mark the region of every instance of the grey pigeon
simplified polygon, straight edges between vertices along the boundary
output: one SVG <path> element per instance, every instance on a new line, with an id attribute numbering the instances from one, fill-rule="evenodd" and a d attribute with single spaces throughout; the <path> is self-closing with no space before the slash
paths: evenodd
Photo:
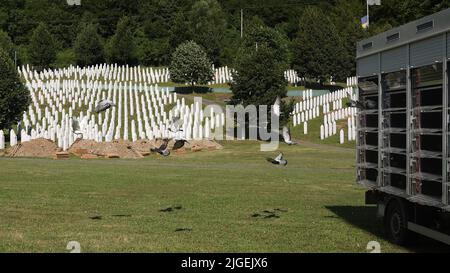
<path id="1" fill-rule="evenodd" d="M 351 101 L 347 103 L 348 108 L 349 107 L 354 107 L 358 108 L 362 110 L 366 110 L 375 109 L 376 107 L 376 102 L 372 100 L 367 100 L 363 103 L 359 101 L 353 100 L 349 100 Z"/>
<path id="2" fill-rule="evenodd" d="M 283 158 L 283 154 L 281 153 L 274 159 L 270 158 L 266 158 L 267 161 L 273 164 L 278 165 L 286 166 L 288 162 Z"/>
<path id="3" fill-rule="evenodd" d="M 80 130 L 80 126 L 78 120 L 75 118 L 73 118 L 72 123 L 72 129 L 75 133 L 75 131 L 79 131 Z"/>
<path id="4" fill-rule="evenodd" d="M 168 139 L 164 139 L 163 142 L 159 148 L 152 148 L 151 150 L 152 152 L 156 152 L 160 154 L 161 155 L 165 156 L 169 156 L 170 154 L 170 150 L 168 148 L 168 144 L 169 140 Z"/>
<path id="5" fill-rule="evenodd" d="M 103 112 L 112 107 L 114 107 L 116 106 L 112 101 L 108 100 L 100 100 L 100 101 L 95 108 L 95 110 L 94 110 L 97 114 Z"/>

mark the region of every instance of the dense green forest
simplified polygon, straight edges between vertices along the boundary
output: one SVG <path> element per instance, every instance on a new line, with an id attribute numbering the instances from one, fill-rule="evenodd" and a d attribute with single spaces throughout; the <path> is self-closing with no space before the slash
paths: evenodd
<path id="1" fill-rule="evenodd" d="M 303 65 L 307 58 L 318 58 L 331 67 L 326 73 L 341 78 L 345 75 L 354 75 L 355 42 L 363 38 L 441 10 L 450 7 L 450 0 L 382 0 L 382 6 L 371 6 L 371 27 L 367 30 L 363 30 L 360 24 L 360 18 L 366 14 L 365 0 L 181 0 L 136 0 L 132 1 L 106 0 L 81 0 L 81 6 L 69 6 L 66 0 L 2 0 L 0 4 L 0 44 L 12 57 L 17 51 L 18 64 L 30 63 L 36 66 L 45 66 L 44 62 L 51 62 L 50 66 L 65 66 L 71 64 L 84 65 L 101 62 L 136 64 L 150 66 L 167 66 L 170 62 L 171 55 L 178 45 L 188 40 L 192 40 L 203 46 L 208 55 L 216 66 L 233 66 L 241 43 L 241 10 L 243 10 L 244 26 L 244 37 L 247 29 L 263 26 L 270 27 L 280 33 L 289 51 L 288 58 L 289 65 L 307 76 L 314 76 L 320 69 L 307 67 Z M 324 48 L 323 53 L 318 52 L 310 57 L 301 53 L 316 48 Z M 45 50 L 41 49 L 43 42 L 49 44 Z M 37 55 L 44 54 L 45 59 Z"/>

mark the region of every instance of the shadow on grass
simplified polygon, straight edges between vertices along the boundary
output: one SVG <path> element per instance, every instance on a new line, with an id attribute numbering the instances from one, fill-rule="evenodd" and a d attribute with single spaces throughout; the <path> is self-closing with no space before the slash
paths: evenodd
<path id="1" fill-rule="evenodd" d="M 175 92 L 179 94 L 190 94 L 194 93 L 201 94 L 211 93 L 212 92 L 212 88 L 205 86 L 193 86 L 195 87 L 189 86 L 184 86 L 180 87 L 175 87 Z"/>
<path id="2" fill-rule="evenodd" d="M 382 220 L 376 217 L 377 210 L 376 206 L 326 206 L 326 208 L 338 217 L 344 220 L 348 223 L 360 229 L 362 229 L 378 237 L 384 238 L 386 241 L 388 239 L 383 230 L 382 224 Z M 450 246 L 419 235 L 417 239 L 405 248 L 413 252 L 424 252 L 428 253 L 437 252 L 450 252 Z"/>

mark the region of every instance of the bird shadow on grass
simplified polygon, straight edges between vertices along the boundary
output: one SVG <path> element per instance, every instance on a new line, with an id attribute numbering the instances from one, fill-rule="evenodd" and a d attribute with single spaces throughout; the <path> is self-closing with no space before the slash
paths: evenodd
<path id="1" fill-rule="evenodd" d="M 388 240 L 387 236 L 383 230 L 383 224 L 381 219 L 376 217 L 377 211 L 377 206 L 326 206 L 325 208 L 338 217 L 330 216 L 324 216 L 327 218 L 339 218 L 358 228 L 366 231 L 378 237 Z M 422 236 L 418 236 L 417 240 L 415 240 L 409 245 L 405 247 L 408 250 L 414 252 L 424 252 L 428 253 L 433 252 L 450 252 L 450 246 Z"/>
<path id="2" fill-rule="evenodd" d="M 267 219 L 276 218 L 276 219 L 280 218 L 280 213 L 285 213 L 289 210 L 276 208 L 277 209 L 273 209 L 273 211 L 267 210 L 265 210 L 259 213 L 255 213 L 250 216 L 253 218 L 258 218 Z"/>
<path id="3" fill-rule="evenodd" d="M 174 231 L 177 232 L 192 232 L 193 229 L 191 228 L 178 228 Z"/>
<path id="4" fill-rule="evenodd" d="M 112 215 L 112 217 L 123 218 L 128 218 L 133 216 L 130 214 L 115 214 L 117 215 Z"/>
<path id="5" fill-rule="evenodd" d="M 158 212 L 166 212 L 164 213 L 170 212 L 174 212 L 174 211 L 183 209 L 184 208 L 180 205 L 178 205 L 176 206 L 170 207 L 158 210 L 160 211 Z"/>

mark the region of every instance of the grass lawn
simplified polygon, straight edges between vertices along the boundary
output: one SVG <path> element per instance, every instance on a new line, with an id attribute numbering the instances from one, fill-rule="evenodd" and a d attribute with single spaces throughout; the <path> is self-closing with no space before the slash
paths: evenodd
<path id="1" fill-rule="evenodd" d="M 165 158 L 154 156 L 141 160 L 100 160 L 86 161 L 75 159 L 64 161 L 55 161 L 48 159 L 18 159 L 0 158 L 0 252 L 64 252 L 68 241 L 79 241 L 83 252 L 365 252 L 367 243 L 373 240 L 380 241 L 383 252 L 400 252 L 420 250 L 435 251 L 449 250 L 439 244 L 426 241 L 420 249 L 404 249 L 386 242 L 383 237 L 379 223 L 375 217 L 375 207 L 364 206 L 364 190 L 355 185 L 354 150 L 350 149 L 307 143 L 291 147 L 284 145 L 280 147 L 289 162 L 287 167 L 274 166 L 265 161 L 265 156 L 276 156 L 277 152 L 261 153 L 257 142 L 225 142 L 222 151 L 193 153 Z M 281 209 L 271 219 L 263 210 Z M 183 208 L 170 212 L 159 211 L 176 205 Z M 96 216 L 101 216 L 100 220 L 90 219 Z M 175 231 L 178 229 L 190 229 L 186 231 Z M 252 218 L 255 213 L 262 216 Z"/>

